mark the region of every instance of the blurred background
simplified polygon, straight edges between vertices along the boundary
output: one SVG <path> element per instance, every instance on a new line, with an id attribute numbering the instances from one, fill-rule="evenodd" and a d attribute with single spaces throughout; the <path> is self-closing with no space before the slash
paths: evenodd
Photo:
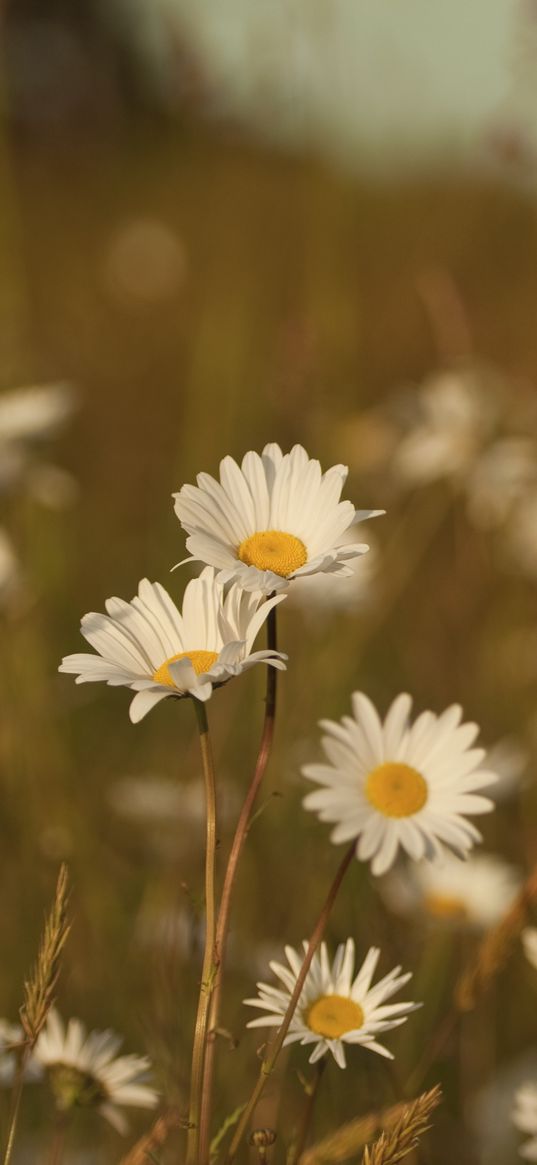
<path id="1" fill-rule="evenodd" d="M 234 917 L 224 1024 L 240 1047 L 221 1041 L 218 1119 L 242 1101 L 257 1069 L 256 1046 L 240 1003 L 283 946 L 305 938 L 339 857 L 321 824 L 302 811 L 300 765 L 318 755 L 317 719 L 347 713 L 351 690 L 362 686 L 384 711 L 400 689 L 413 693 L 418 711 L 460 701 L 502 774 L 498 811 L 485 822 L 485 846 L 526 876 L 537 859 L 537 627 L 537 4 L 530 0 L 295 0 L 11 0 L 2 12 L 3 99 L 0 144 L 0 630 L 1 922 L 0 1011 L 13 1021 L 61 859 L 71 866 L 74 922 L 60 987 L 60 1011 L 124 1033 L 126 1050 L 150 1053 L 165 1098 L 186 1107 L 193 1011 L 199 977 L 203 862 L 203 814 L 194 720 L 189 703 L 166 703 L 136 728 L 128 722 L 128 694 L 56 675 L 61 656 L 82 649 L 78 619 L 114 594 L 130 599 L 143 575 L 162 581 L 179 602 L 188 572 L 168 573 L 185 551 L 169 495 L 201 470 L 215 474 L 222 455 L 299 441 L 326 467 L 341 460 L 351 468 L 346 494 L 360 508 L 386 508 L 387 516 L 367 525 L 372 549 L 341 589 L 297 585 L 280 616 L 280 643 L 291 659 L 280 685 L 280 716 L 262 812 L 250 836 Z M 536 973 L 517 951 L 493 991 L 429 1075 L 447 1090 L 424 1161 L 494 1164 L 516 1159 L 518 1139 L 509 1119 L 513 1088 L 537 1071 Z M 392 1038 L 398 1076 L 358 1051 L 346 1073 L 327 1071 L 317 1133 L 396 1099 L 449 1003 L 457 961 L 473 951 L 477 933 L 414 917 L 410 925 L 357 864 L 341 894 L 328 937 L 334 943 L 354 934 L 360 951 L 378 941 L 388 970 L 396 961 L 416 972 L 415 998 L 428 998 L 412 1030 Z M 259 669 L 219 693 L 209 706 L 220 785 L 222 863 L 252 767 L 262 722 L 264 678 Z M 118 1135 L 83 1112 L 72 1132 L 69 1162 L 118 1161 L 124 1147 Z M 36 1084 L 26 1096 L 19 1161 L 34 1160 L 51 1104 Z M 300 1105 L 303 1056 L 294 1050 L 283 1100 L 282 1128 L 291 1128 Z M 133 1135 L 148 1124 L 143 1114 L 133 1118 Z M 266 1119 L 275 1117 L 277 1081 Z"/>

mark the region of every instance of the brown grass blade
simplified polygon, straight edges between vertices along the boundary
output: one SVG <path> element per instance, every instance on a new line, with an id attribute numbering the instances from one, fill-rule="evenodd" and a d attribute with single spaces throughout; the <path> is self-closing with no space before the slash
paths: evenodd
<path id="1" fill-rule="evenodd" d="M 68 899 L 68 873 L 66 864 L 61 864 L 53 903 L 50 912 L 46 918 L 36 961 L 31 976 L 24 982 L 24 1001 L 20 1011 L 21 1021 L 29 1046 L 33 1047 L 45 1023 L 49 1011 L 54 1001 L 54 993 L 60 971 L 62 953 L 70 928 L 67 917 Z"/>
<path id="2" fill-rule="evenodd" d="M 170 1109 L 157 1118 L 148 1134 L 144 1135 L 120 1161 L 120 1165 L 149 1165 L 154 1159 L 154 1153 L 164 1146 L 170 1133 L 174 1130 L 184 1127 L 184 1120 L 177 1109 Z"/>
<path id="3" fill-rule="evenodd" d="M 362 1165 L 395 1165 L 417 1146 L 420 1138 L 429 1128 L 429 1118 L 441 1100 L 441 1088 L 437 1086 L 431 1090 L 423 1094 L 414 1101 L 404 1105 L 400 1118 L 391 1130 L 382 1132 L 379 1138 L 370 1146 L 366 1147 L 362 1160 Z"/>
<path id="4" fill-rule="evenodd" d="M 459 1011 L 469 1011 L 475 1007 L 479 997 L 484 993 L 494 978 L 507 962 L 513 947 L 525 923 L 528 908 L 537 898 L 537 868 L 535 868 L 523 886 L 511 908 L 498 925 L 486 934 L 471 965 L 463 971 L 455 987 L 454 998 L 455 1005 Z"/>
<path id="5" fill-rule="evenodd" d="M 352 1158 L 376 1133 L 390 1130 L 398 1124 L 408 1107 L 407 1102 L 401 1102 L 387 1108 L 347 1122 L 306 1150 L 299 1159 L 299 1165 L 337 1165 Z"/>

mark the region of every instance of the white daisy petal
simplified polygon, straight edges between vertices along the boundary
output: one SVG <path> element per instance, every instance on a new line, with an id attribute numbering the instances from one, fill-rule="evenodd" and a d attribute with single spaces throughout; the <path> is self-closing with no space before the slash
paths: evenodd
<path id="1" fill-rule="evenodd" d="M 517 1089 L 514 1098 L 514 1106 L 512 1114 L 512 1119 L 515 1126 L 522 1133 L 529 1134 L 531 1139 L 523 1144 L 518 1151 L 525 1160 L 537 1161 L 537 1084 L 533 1082 L 527 1082 Z"/>

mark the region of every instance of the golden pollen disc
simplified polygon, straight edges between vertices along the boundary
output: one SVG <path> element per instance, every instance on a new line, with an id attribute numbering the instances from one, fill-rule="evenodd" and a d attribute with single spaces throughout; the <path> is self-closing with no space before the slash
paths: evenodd
<path id="1" fill-rule="evenodd" d="M 303 542 L 294 535 L 276 530 L 270 530 L 253 534 L 242 542 L 237 550 L 238 558 L 247 565 L 251 565 L 263 571 L 269 570 L 283 577 L 287 577 L 307 563 L 307 551 Z"/>
<path id="2" fill-rule="evenodd" d="M 365 785 L 365 793 L 369 801 L 379 812 L 388 817 L 399 818 L 415 815 L 426 804 L 428 797 L 428 789 L 426 781 L 418 771 L 409 765 L 398 762 L 386 762 L 374 768 L 368 775 Z"/>
<path id="3" fill-rule="evenodd" d="M 453 896 L 436 893 L 430 893 L 425 896 L 424 901 L 424 905 L 428 913 L 438 918 L 453 919 L 462 919 L 467 917 L 467 908 L 462 900 L 454 895 Z"/>
<path id="4" fill-rule="evenodd" d="M 364 1013 L 359 1004 L 347 997 L 336 995 L 320 996 L 308 1009 L 304 1017 L 305 1022 L 311 1031 L 327 1039 L 336 1039 L 348 1032 L 356 1030 L 362 1027 L 364 1022 Z"/>
<path id="5" fill-rule="evenodd" d="M 208 672 L 218 658 L 218 653 L 205 650 L 195 650 L 187 652 L 183 652 L 173 656 L 168 659 L 154 672 L 152 677 L 155 682 L 161 684 L 176 688 L 176 685 L 169 670 L 170 665 L 182 659 L 188 658 L 193 666 L 196 675 Z"/>

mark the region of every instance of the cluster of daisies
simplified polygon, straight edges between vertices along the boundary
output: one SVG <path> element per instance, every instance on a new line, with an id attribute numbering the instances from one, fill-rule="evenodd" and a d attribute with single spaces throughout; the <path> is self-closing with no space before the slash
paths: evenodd
<path id="1" fill-rule="evenodd" d="M 248 452 L 239 466 L 230 456 L 221 461 L 219 481 L 203 472 L 175 495 L 175 512 L 187 535 L 188 561 L 204 564 L 199 576 L 186 585 L 181 611 L 161 584 L 143 579 L 133 600 L 108 599 L 105 614 L 89 613 L 82 618 L 81 632 L 95 652 L 66 656 L 59 670 L 76 675 L 77 683 L 101 681 L 135 692 L 129 711 L 135 723 L 162 700 L 188 697 L 206 702 L 214 690 L 259 662 L 284 670 L 286 657 L 272 647 L 255 651 L 255 642 L 271 611 L 285 600 L 293 581 L 320 574 L 336 588 L 369 547 L 352 536 L 357 524 L 384 511 L 359 511 L 341 496 L 348 470 L 339 464 L 324 472 L 299 444 L 285 455 L 277 444 L 269 444 L 262 453 Z M 465 890 L 464 860 L 481 837 L 470 818 L 491 811 L 494 802 L 486 794 L 497 778 L 486 766 L 484 750 L 475 746 L 478 726 L 463 722 L 462 708 L 454 704 L 439 715 L 427 710 L 411 721 L 411 696 L 397 695 L 383 720 L 365 693 L 353 693 L 351 713 L 337 722 L 321 721 L 323 760 L 304 766 L 303 776 L 317 787 L 305 797 L 304 805 L 332 827 L 331 840 L 337 845 L 354 843 L 357 860 L 370 863 L 373 876 L 386 875 L 400 856 L 410 857 L 416 874 L 408 881 L 408 901 L 429 903 L 437 916 L 480 915 Z M 286 1040 L 312 1047 L 310 1063 L 330 1052 L 340 1067 L 345 1067 L 345 1044 L 356 1044 L 390 1058 L 379 1036 L 403 1023 L 418 1004 L 411 1002 L 388 1002 L 411 978 L 397 967 L 373 983 L 381 952 L 371 947 L 357 971 L 352 938 L 339 946 L 332 961 L 324 944 L 314 956 Z M 280 985 L 258 984 L 259 996 L 244 1002 L 262 1012 L 249 1026 L 281 1026 L 304 959 L 300 950 L 285 947 L 286 964 L 270 964 Z M 494 875 L 502 905 L 508 906 L 519 886 L 514 871 L 496 869 L 480 869 L 485 887 Z"/>

